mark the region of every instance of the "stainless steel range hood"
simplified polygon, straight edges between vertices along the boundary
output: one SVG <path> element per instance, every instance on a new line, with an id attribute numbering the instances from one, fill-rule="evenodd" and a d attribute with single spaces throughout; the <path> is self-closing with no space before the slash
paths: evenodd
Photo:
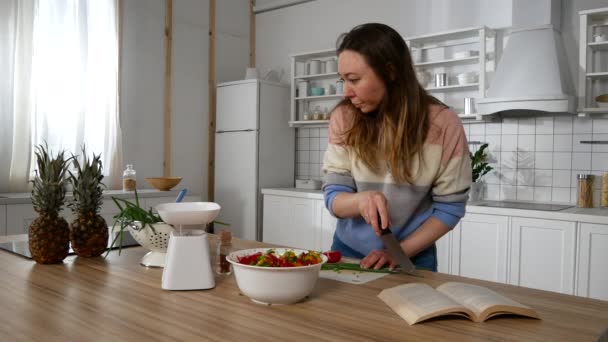
<path id="1" fill-rule="evenodd" d="M 568 69 L 566 57 L 559 32 L 551 25 L 538 26 L 518 29 L 512 31 L 490 86 L 487 91 L 486 98 L 477 100 L 477 109 L 480 114 L 492 114 L 498 112 L 514 110 L 556 112 L 567 112 L 574 113 L 576 108 L 574 91 Z"/>

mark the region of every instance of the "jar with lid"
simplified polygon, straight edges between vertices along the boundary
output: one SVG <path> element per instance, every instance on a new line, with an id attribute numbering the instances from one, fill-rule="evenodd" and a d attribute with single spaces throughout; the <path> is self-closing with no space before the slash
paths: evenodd
<path id="1" fill-rule="evenodd" d="M 127 164 L 126 168 L 123 173 L 123 191 L 134 191 L 136 188 L 136 172 L 133 168 L 133 164 Z"/>
<path id="2" fill-rule="evenodd" d="M 593 207 L 593 175 L 589 174 L 578 174 L 577 177 L 578 182 L 577 189 L 577 201 L 576 206 L 580 208 L 589 208 Z"/>
<path id="3" fill-rule="evenodd" d="M 232 246 L 231 235 L 230 231 L 223 230 L 219 232 L 219 241 L 217 251 L 216 265 L 215 269 L 217 274 L 222 275 L 230 275 L 232 272 L 232 268 L 230 263 L 228 262 L 227 257 L 233 250 Z"/>
<path id="4" fill-rule="evenodd" d="M 608 207 L 608 171 L 604 171 L 602 178 L 602 182 L 601 199 L 601 206 L 604 207 Z"/>
<path id="5" fill-rule="evenodd" d="M 312 114 L 312 119 L 315 120 L 323 120 L 323 114 L 321 111 L 320 106 L 315 106 L 314 110 Z"/>

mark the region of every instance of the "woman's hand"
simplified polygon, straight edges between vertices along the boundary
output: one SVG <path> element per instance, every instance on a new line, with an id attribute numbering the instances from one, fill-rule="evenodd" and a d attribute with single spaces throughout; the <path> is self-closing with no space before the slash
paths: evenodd
<path id="1" fill-rule="evenodd" d="M 365 191 L 358 194 L 358 209 L 361 216 L 367 223 L 371 225 L 376 235 L 380 236 L 380 230 L 389 226 L 389 215 L 387 202 L 386 198 L 382 192 L 374 191 Z"/>
<path id="2" fill-rule="evenodd" d="M 367 268 L 381 269 L 385 264 L 389 263 L 389 270 L 394 270 L 396 266 L 395 262 L 392 258 L 386 251 L 380 250 L 372 250 L 368 255 L 361 260 L 360 265 L 362 268 L 369 269 Z"/>

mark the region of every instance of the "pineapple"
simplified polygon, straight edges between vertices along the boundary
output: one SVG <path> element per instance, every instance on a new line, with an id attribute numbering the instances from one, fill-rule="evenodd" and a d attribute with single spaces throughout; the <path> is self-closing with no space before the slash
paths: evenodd
<path id="1" fill-rule="evenodd" d="M 56 157 L 50 156 L 48 152 L 48 145 L 37 145 L 35 154 L 38 168 L 35 178 L 32 182 L 33 186 L 31 197 L 34 209 L 39 215 L 31 224 L 29 228 L 29 247 L 32 257 L 37 263 L 46 264 L 60 263 L 68 254 L 69 246 L 69 226 L 66 220 L 58 215 L 65 201 L 64 177 L 68 166 L 69 159 L 65 160 L 63 151 L 58 153 Z"/>
<path id="2" fill-rule="evenodd" d="M 72 210 L 76 217 L 71 226 L 70 239 L 73 249 L 78 256 L 87 257 L 95 257 L 100 255 L 106 250 L 109 235 L 106 221 L 98 214 L 102 201 L 102 182 L 103 177 L 102 170 L 102 163 L 100 159 L 100 155 L 93 155 L 92 159 L 87 158 L 85 148 L 83 148 L 83 159 L 82 166 L 74 156 L 73 159 L 74 166 L 77 177 L 70 171 L 70 179 L 73 189 L 73 201 L 68 205 Z"/>

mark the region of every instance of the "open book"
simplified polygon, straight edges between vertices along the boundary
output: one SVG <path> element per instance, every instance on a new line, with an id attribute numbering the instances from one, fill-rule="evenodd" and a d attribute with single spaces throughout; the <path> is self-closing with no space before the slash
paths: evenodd
<path id="1" fill-rule="evenodd" d="M 504 314 L 513 314 L 540 319 L 535 310 L 512 300 L 481 286 L 457 282 L 447 282 L 434 289 L 426 283 L 410 283 L 383 290 L 378 296 L 384 302 L 411 325 L 435 317 L 447 315 L 458 315 L 466 317 L 475 322 L 482 322 L 491 317 Z"/>

